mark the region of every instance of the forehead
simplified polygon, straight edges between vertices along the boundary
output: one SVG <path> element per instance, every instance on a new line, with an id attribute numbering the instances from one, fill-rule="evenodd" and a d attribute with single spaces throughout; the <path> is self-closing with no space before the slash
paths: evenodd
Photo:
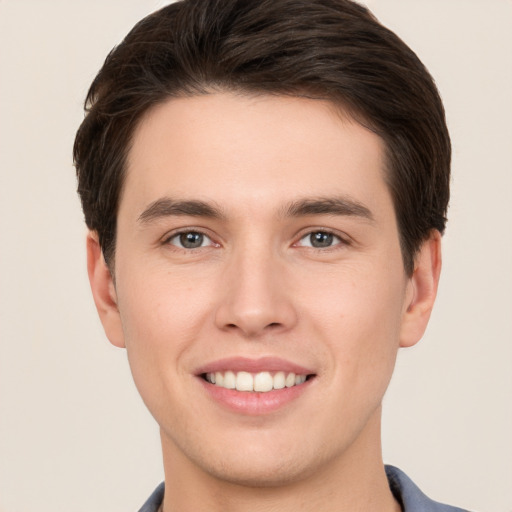
<path id="1" fill-rule="evenodd" d="M 361 202 L 389 204 L 390 199 L 384 178 L 384 143 L 378 136 L 343 114 L 331 102 L 297 97 L 236 95 L 231 93 L 217 93 L 206 95 L 172 99 L 148 112 L 136 129 L 128 157 L 127 174 L 121 202 L 121 212 L 128 203 L 130 209 L 140 211 L 152 201 L 164 196 L 214 201 L 228 208 L 277 207 L 299 197 L 340 195 L 349 196 Z"/>

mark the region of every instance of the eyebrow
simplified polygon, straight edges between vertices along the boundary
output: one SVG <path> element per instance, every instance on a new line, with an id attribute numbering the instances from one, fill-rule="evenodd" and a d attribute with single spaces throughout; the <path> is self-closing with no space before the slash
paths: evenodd
<path id="1" fill-rule="evenodd" d="M 284 216 L 296 217 L 312 215 L 324 215 L 349 216 L 362 218 L 374 222 L 374 217 L 370 209 L 358 201 L 345 196 L 336 196 L 332 197 L 307 198 L 290 203 L 283 211 Z"/>
<path id="2" fill-rule="evenodd" d="M 174 200 L 168 197 L 164 197 L 153 202 L 138 216 L 138 221 L 143 224 L 147 224 L 160 218 L 164 218 L 170 216 L 181 216 L 206 217 L 218 219 L 222 219 L 226 217 L 219 207 L 209 203 L 199 200 Z"/>
<path id="3" fill-rule="evenodd" d="M 283 217 L 299 217 L 313 215 L 331 215 L 359 217 L 370 221 L 374 221 L 373 215 L 369 208 L 357 201 L 345 196 L 337 196 L 334 197 L 306 198 L 289 203 L 282 211 Z M 202 217 L 218 219 L 227 218 L 219 206 L 199 200 L 174 200 L 168 197 L 163 197 L 151 203 L 139 216 L 138 221 L 143 224 L 147 224 L 153 221 L 170 216 L 185 216 Z"/>

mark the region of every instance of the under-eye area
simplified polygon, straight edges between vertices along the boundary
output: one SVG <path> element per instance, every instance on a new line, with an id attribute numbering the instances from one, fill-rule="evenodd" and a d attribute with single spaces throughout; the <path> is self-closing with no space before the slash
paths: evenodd
<path id="1" fill-rule="evenodd" d="M 315 374 L 297 374 L 293 372 L 286 372 L 282 371 L 274 372 L 269 372 L 265 371 L 256 373 L 252 373 L 244 371 L 235 372 L 232 371 L 204 373 L 200 376 L 209 383 L 218 387 L 240 391 L 251 392 L 266 392 L 298 386 L 315 377 Z"/>

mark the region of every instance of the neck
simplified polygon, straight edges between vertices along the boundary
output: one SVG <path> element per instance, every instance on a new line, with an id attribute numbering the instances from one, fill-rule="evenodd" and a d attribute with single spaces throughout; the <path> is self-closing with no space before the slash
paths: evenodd
<path id="1" fill-rule="evenodd" d="M 355 441 L 341 454 L 291 481 L 258 485 L 228 481 L 211 474 L 199 467 L 192 461 L 162 432 L 162 440 L 166 489 L 162 512 L 190 512 L 204 509 L 213 512 L 268 512 L 272 511 L 289 512 L 320 510 L 324 512 L 337 512 L 344 510 L 363 512 L 377 510 L 384 512 L 400 512 L 400 507 L 390 491 L 382 460 L 380 437 L 380 408 L 369 421 Z"/>

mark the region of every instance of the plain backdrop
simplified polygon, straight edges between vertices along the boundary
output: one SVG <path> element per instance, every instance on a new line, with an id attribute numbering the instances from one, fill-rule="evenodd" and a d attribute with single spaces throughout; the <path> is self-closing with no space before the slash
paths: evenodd
<path id="1" fill-rule="evenodd" d="M 82 103 L 88 87 L 109 50 L 118 43 L 137 20 L 164 4 L 155 0 L 0 0 L 0 512 L 123 512 L 137 509 L 163 477 L 157 428 L 133 386 L 124 351 L 109 346 L 97 318 L 86 277 L 83 224 L 71 156 L 74 134 L 83 116 Z M 436 79 L 445 103 L 453 142 L 453 190 L 448 229 L 444 241 L 444 266 L 438 300 L 427 334 L 417 347 L 402 351 L 384 406 L 384 459 L 404 469 L 430 497 L 469 509 L 490 512 L 512 512 L 512 0 L 367 0 L 377 17 L 402 37 L 419 55 Z"/>

